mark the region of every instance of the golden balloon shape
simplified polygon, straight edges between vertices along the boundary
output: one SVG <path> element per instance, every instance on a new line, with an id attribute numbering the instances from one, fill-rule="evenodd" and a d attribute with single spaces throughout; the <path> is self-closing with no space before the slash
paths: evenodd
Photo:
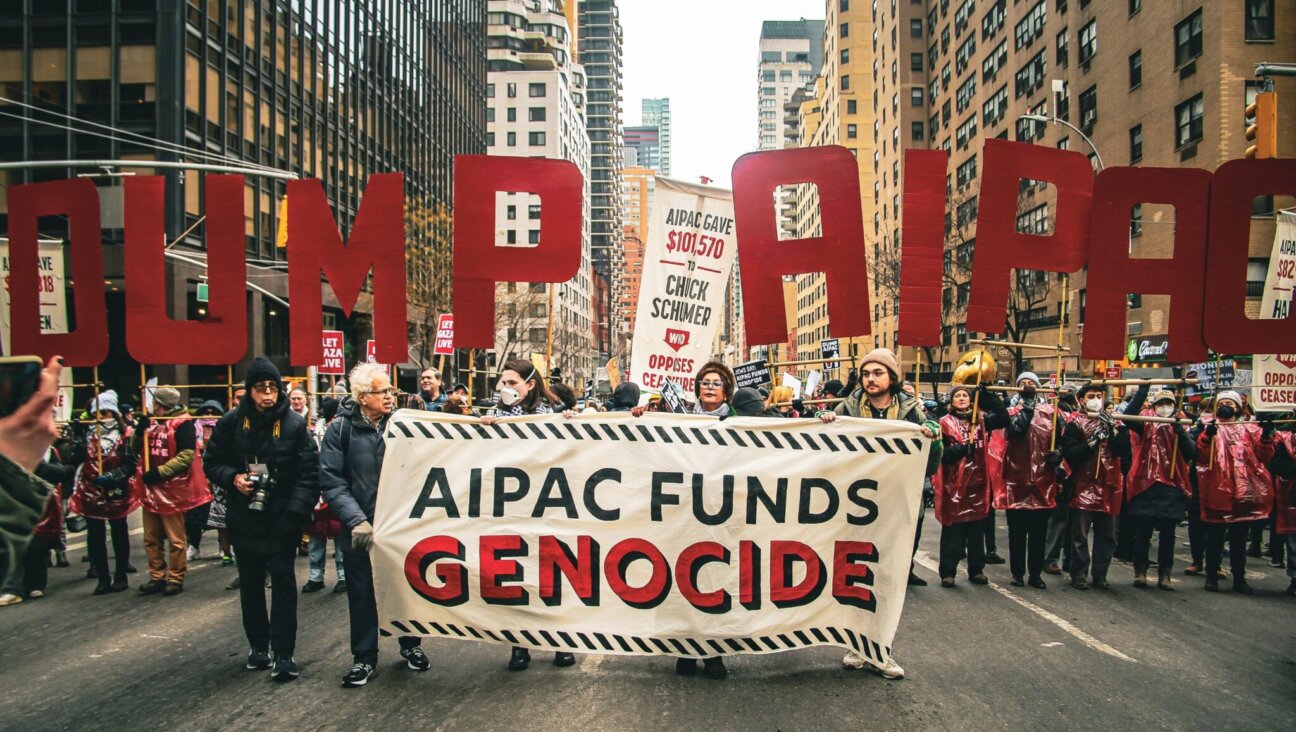
<path id="1" fill-rule="evenodd" d="M 974 384 L 978 382 L 978 372 L 980 375 L 980 383 L 990 384 L 994 381 L 997 371 L 997 366 L 994 358 L 986 349 L 974 349 L 964 354 L 959 360 L 955 367 L 951 380 L 951 384 Z"/>

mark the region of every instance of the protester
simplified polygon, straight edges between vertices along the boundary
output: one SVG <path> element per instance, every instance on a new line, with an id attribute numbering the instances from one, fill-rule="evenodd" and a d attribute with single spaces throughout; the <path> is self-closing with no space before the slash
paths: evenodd
<path id="1" fill-rule="evenodd" d="M 785 416 L 778 411 L 769 407 L 767 401 L 763 399 L 756 389 L 749 387 L 743 387 L 736 390 L 732 403 L 733 415 L 745 417 L 769 417 L 780 418 Z"/>
<path id="2" fill-rule="evenodd" d="M 574 392 L 571 387 L 564 383 L 559 381 L 551 381 L 550 386 L 550 390 L 557 401 L 555 408 L 560 407 L 564 410 L 568 410 L 575 409 L 578 402 Z"/>
<path id="3" fill-rule="evenodd" d="M 1192 488 L 1189 476 L 1196 453 L 1195 442 L 1182 424 L 1143 423 L 1131 422 L 1128 427 L 1139 439 L 1128 476 L 1127 503 L 1121 518 L 1133 525 L 1134 537 L 1133 559 L 1134 569 L 1134 587 L 1148 587 L 1147 576 L 1152 535 L 1155 531 L 1159 538 L 1157 557 L 1158 587 L 1163 590 L 1173 590 L 1171 575 L 1174 561 L 1175 533 L 1179 522 L 1185 519 Z M 1161 390 L 1151 395 L 1152 410 L 1143 410 L 1143 415 L 1179 419 L 1176 396 L 1168 390 Z"/>
<path id="4" fill-rule="evenodd" d="M 267 359 L 259 355 L 252 363 L 245 377 L 246 395 L 235 409 L 218 420 L 206 449 L 203 466 L 208 479 L 226 493 L 226 520 L 239 572 L 239 590 L 244 629 L 250 648 L 245 667 L 251 670 L 271 669 L 272 678 L 283 683 L 299 676 L 294 656 L 297 628 L 297 596 L 294 561 L 303 526 L 318 498 L 318 452 L 303 417 L 290 409 L 279 370 Z M 271 578 L 271 608 L 267 619 L 265 600 L 266 574 Z"/>
<path id="5" fill-rule="evenodd" d="M 641 392 L 639 386 L 632 382 L 622 382 L 614 389 L 611 402 L 613 407 L 608 411 L 617 412 L 627 412 L 632 410 L 639 406 L 639 402 L 641 398 Z"/>
<path id="6" fill-rule="evenodd" d="M 986 465 L 986 450 L 991 434 L 1007 426 L 1008 416 L 1001 400 L 983 385 L 977 388 L 976 409 L 974 409 L 973 387 L 958 383 L 949 389 L 951 412 L 939 420 L 943 445 L 940 469 L 932 480 L 935 490 L 935 515 L 942 526 L 940 544 L 939 572 L 942 587 L 954 588 L 957 567 L 961 558 L 966 555 L 968 577 L 973 584 L 986 585 L 989 581 L 983 571 L 985 564 L 985 540 L 982 534 L 991 505 L 991 497 Z"/>
<path id="7" fill-rule="evenodd" d="M 439 370 L 433 367 L 428 367 L 421 372 L 419 378 L 419 395 L 423 401 L 427 411 L 440 412 L 449 395 L 442 388 L 442 376 Z"/>
<path id="8" fill-rule="evenodd" d="M 1092 587 L 1109 590 L 1107 575 L 1115 547 L 1115 517 L 1121 509 L 1125 481 L 1120 460 L 1130 455 L 1129 431 L 1115 421 L 1108 409 L 1106 386 L 1090 383 L 1078 391 L 1083 407 L 1068 423 L 1063 432 L 1060 443 L 1074 482 L 1074 493 L 1070 502 L 1070 574 L 1072 587 L 1085 591 L 1091 586 L 1087 578 L 1092 570 Z M 1136 393 L 1130 407 L 1137 413 L 1147 396 L 1147 386 L 1142 386 Z M 1092 531 L 1093 551 L 1091 556 L 1088 542 Z"/>
<path id="9" fill-rule="evenodd" d="M 1266 465 L 1275 455 L 1274 424 L 1268 417 L 1264 423 L 1241 422 L 1243 401 L 1237 391 L 1220 392 L 1215 399 L 1214 419 L 1197 437 L 1198 460 L 1197 465 L 1201 519 L 1207 526 L 1206 567 L 1205 590 L 1217 593 L 1224 542 L 1228 541 L 1234 592 L 1249 595 L 1255 593 L 1245 579 L 1247 533 L 1253 523 L 1267 519 L 1272 509 L 1274 484 Z"/>
<path id="10" fill-rule="evenodd" d="M 93 594 L 100 595 L 126 590 L 130 553 L 130 540 L 126 518 L 140 506 L 143 488 L 136 476 L 136 455 L 127 448 L 133 433 L 132 427 L 121 422 L 116 391 L 106 390 L 98 394 L 92 405 L 96 420 L 88 432 L 84 460 L 76 478 L 76 484 L 69 508 L 86 518 L 87 526 L 87 550 L 91 566 L 89 574 L 99 580 Z M 116 568 L 109 574 L 106 540 L 110 531 Z"/>
<path id="11" fill-rule="evenodd" d="M 773 388 L 769 397 L 766 401 L 766 408 L 770 410 L 777 416 L 788 418 L 795 418 L 801 415 L 792 405 L 794 393 L 792 387 L 780 385 Z"/>
<path id="12" fill-rule="evenodd" d="M 210 502 L 211 498 L 203 472 L 194 423 L 180 403 L 181 393 L 172 387 L 159 387 L 153 395 L 153 416 L 158 418 L 134 436 L 136 451 L 146 456 L 142 472 L 143 541 L 149 563 L 149 579 L 138 588 L 141 593 L 175 595 L 182 592 L 187 569 L 187 538 L 185 522 L 186 511 Z M 169 545 L 169 558 L 163 555 L 163 540 Z"/>
<path id="13" fill-rule="evenodd" d="M 996 487 L 995 504 L 1005 510 L 1009 533 L 1009 560 L 1013 586 L 1021 587 L 1025 584 L 1037 589 L 1047 589 L 1041 575 L 1045 568 L 1045 551 L 1048 522 L 1057 505 L 1061 482 L 1058 471 L 1062 461 L 1061 453 L 1056 447 L 1055 419 L 1059 429 L 1067 422 L 1038 393 L 1040 382 L 1036 373 L 1025 371 L 1018 376 L 1016 383 L 1020 391 L 1017 399 L 1008 410 L 1009 423 L 1001 435 L 992 439 L 992 448 L 1002 451 L 1001 466 L 990 465 L 991 477 Z M 996 480 L 996 469 L 1003 479 Z"/>
<path id="14" fill-rule="evenodd" d="M 308 395 L 305 389 L 298 387 L 293 387 L 289 393 L 289 405 L 291 410 L 303 417 L 309 426 L 312 422 L 310 412 Z"/>
<path id="15" fill-rule="evenodd" d="M 220 487 L 209 483 L 208 487 L 212 497 L 211 501 L 204 506 L 193 509 L 186 516 L 188 535 L 191 550 L 190 559 L 197 558 L 204 528 L 216 529 L 219 549 L 214 557 L 220 560 L 223 567 L 233 565 L 232 551 L 225 522 L 226 508 L 226 499 L 223 491 Z M 220 417 L 225 412 L 217 400 L 207 400 L 199 407 L 194 423 L 199 446 L 197 451 L 202 454 Z M 189 515 L 202 511 L 205 521 L 203 528 L 189 527 Z"/>
<path id="16" fill-rule="evenodd" d="M 0 517 L 0 583 L 5 582 L 23 556 L 35 526 L 43 515 L 51 489 L 50 485 L 35 475 L 35 471 L 58 434 L 53 415 L 53 408 L 59 394 L 58 386 L 62 360 L 55 355 L 47 363 L 41 374 L 38 390 L 11 414 L 0 416 Z"/>
<path id="17" fill-rule="evenodd" d="M 899 364 L 893 352 L 885 348 L 878 348 L 867 354 L 861 362 L 860 371 L 861 386 L 851 393 L 831 411 L 822 411 L 817 414 L 824 422 L 831 423 L 839 416 L 907 421 L 920 426 L 923 436 L 933 440 L 926 470 L 927 475 L 934 474 L 941 458 L 940 424 L 927 418 L 918 402 L 901 392 Z M 843 657 L 843 665 L 848 668 L 860 669 L 868 665 L 878 670 L 884 678 L 894 679 L 904 678 L 904 669 L 891 657 L 884 666 L 878 666 L 852 650 Z M 917 551 L 921 535 L 923 512 L 919 510 L 913 552 Z M 910 584 L 926 584 L 914 574 L 911 559 Z"/>
<path id="18" fill-rule="evenodd" d="M 1285 429 L 1275 434 L 1275 453 L 1268 467 L 1274 478 L 1275 497 L 1274 512 L 1274 529 L 1276 536 L 1270 541 L 1281 541 L 1285 544 L 1289 582 L 1286 594 L 1296 597 L 1296 426 L 1289 423 Z"/>
<path id="19" fill-rule="evenodd" d="M 695 378 L 694 391 L 697 401 L 693 407 L 692 413 L 724 418 L 730 411 L 730 402 L 735 390 L 735 378 L 731 370 L 722 363 L 713 361 L 703 365 Z"/>
<path id="20" fill-rule="evenodd" d="M 1060 481 L 1055 509 L 1050 513 L 1045 534 L 1045 574 L 1060 575 L 1065 571 L 1069 572 L 1070 550 L 1069 532 L 1070 522 L 1070 501 L 1075 491 L 1069 467 L 1063 462 L 1060 466 L 1064 475 L 1059 475 Z M 1058 410 L 1059 429 L 1064 430 L 1064 424 L 1079 412 L 1075 384 L 1063 384 L 1058 388 L 1056 405 Z M 1059 433 L 1059 448 L 1061 436 Z"/>
<path id="21" fill-rule="evenodd" d="M 441 408 L 441 413 L 456 415 L 468 415 L 469 411 L 466 398 L 463 395 L 451 394 Z"/>
<path id="22" fill-rule="evenodd" d="M 58 546 L 62 535 L 63 515 L 60 485 L 69 478 L 70 470 L 58 462 L 58 456 L 51 447 L 48 455 L 36 468 L 35 476 L 51 486 L 44 512 L 36 525 L 23 557 L 7 580 L 2 581 L 3 588 L 0 592 L 0 606 L 14 605 L 28 599 L 44 598 L 47 585 L 50 551 Z"/>
<path id="23" fill-rule="evenodd" d="M 498 417 L 553 413 L 558 400 L 549 389 L 532 363 L 525 359 L 513 359 L 506 362 L 501 369 L 499 385 L 500 405 L 495 414 L 481 417 L 482 424 L 493 425 Z M 508 666 L 509 670 L 518 671 L 528 669 L 531 660 L 529 649 L 513 646 Z M 572 666 L 575 662 L 574 654 L 567 652 L 557 652 L 553 664 L 560 667 Z"/>

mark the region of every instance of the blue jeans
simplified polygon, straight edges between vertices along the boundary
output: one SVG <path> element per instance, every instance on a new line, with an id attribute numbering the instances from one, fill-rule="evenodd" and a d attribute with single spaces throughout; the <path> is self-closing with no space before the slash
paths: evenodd
<path id="1" fill-rule="evenodd" d="M 324 582 L 328 540 L 320 537 L 310 537 L 308 544 L 309 570 L 308 581 Z M 336 539 L 334 539 L 335 562 L 338 580 L 341 581 L 345 580 L 345 573 L 343 565 L 342 553 L 338 548 Z"/>

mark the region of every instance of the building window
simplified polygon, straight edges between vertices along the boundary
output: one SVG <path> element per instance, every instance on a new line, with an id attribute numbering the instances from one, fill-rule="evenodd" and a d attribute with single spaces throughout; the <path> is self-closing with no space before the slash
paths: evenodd
<path id="1" fill-rule="evenodd" d="M 842 12 L 847 12 L 849 9 L 849 0 L 839 0 L 839 10 Z"/>
<path id="2" fill-rule="evenodd" d="M 1140 86 L 1142 77 L 1142 66 L 1141 49 L 1129 56 L 1128 62 L 1129 74 L 1129 88 L 1132 90 Z"/>
<path id="3" fill-rule="evenodd" d="M 487 84 L 486 89 L 486 98 L 494 98 L 495 94 L 495 84 Z"/>
<path id="4" fill-rule="evenodd" d="M 850 90 L 849 75 L 844 75 L 840 77 L 840 90 Z"/>
<path id="5" fill-rule="evenodd" d="M 486 121 L 489 123 L 493 123 L 495 120 L 495 108 L 489 106 L 486 110 Z"/>
<path id="6" fill-rule="evenodd" d="M 1199 9 L 1186 19 L 1175 26 L 1175 68 L 1182 67 L 1202 54 L 1202 11 Z"/>
<path id="7" fill-rule="evenodd" d="M 517 119 L 517 109 L 513 107 L 508 107 L 506 110 L 506 117 L 508 122 L 515 122 Z"/>
<path id="8" fill-rule="evenodd" d="M 495 144 L 495 132 L 487 132 L 487 146 L 492 148 Z"/>
<path id="9" fill-rule="evenodd" d="M 1128 0 L 1128 12 L 1130 16 L 1132 16 L 1140 11 L 1142 3 L 1141 0 Z"/>
<path id="10" fill-rule="evenodd" d="M 921 38 L 923 31 L 923 23 L 921 19 L 911 19 L 910 24 L 910 33 L 912 38 Z M 1270 27 L 1272 30 L 1272 23 Z"/>
<path id="11" fill-rule="evenodd" d="M 516 83 L 508 83 L 506 86 L 507 98 L 515 98 L 517 95 L 517 87 Z"/>
<path id="12" fill-rule="evenodd" d="M 1056 63 L 1061 67 L 1065 68 L 1068 64 L 1068 29 L 1065 28 L 1056 35 Z"/>
<path id="13" fill-rule="evenodd" d="M 1245 41 L 1273 41 L 1275 37 L 1274 12 L 1274 0 L 1246 0 Z"/>
<path id="14" fill-rule="evenodd" d="M 1096 52 L 1096 19 L 1091 21 L 1080 29 L 1079 36 L 1080 49 L 1079 52 L 1079 62 L 1083 65 L 1089 63 Z"/>
<path id="15" fill-rule="evenodd" d="M 1130 159 L 1131 164 L 1141 161 L 1143 154 L 1143 142 L 1142 127 L 1141 124 L 1130 128 L 1129 133 Z"/>
<path id="16" fill-rule="evenodd" d="M 857 114 L 857 100 L 853 99 L 849 99 L 847 102 L 847 114 Z"/>
<path id="17" fill-rule="evenodd" d="M 516 132 L 510 132 L 507 132 L 506 139 L 506 145 L 511 147 L 516 145 Z"/>
<path id="18" fill-rule="evenodd" d="M 530 146 L 542 146 L 546 144 L 546 136 L 545 132 L 530 132 L 528 135 L 528 141 Z"/>
<path id="19" fill-rule="evenodd" d="M 542 82 L 537 83 L 530 83 L 528 86 L 528 90 L 529 96 L 533 98 L 546 96 L 546 84 Z"/>
<path id="20" fill-rule="evenodd" d="M 1091 129 L 1096 121 L 1097 115 L 1097 93 L 1096 86 L 1093 86 L 1081 93 L 1079 100 L 1081 128 L 1086 130 Z"/>
<path id="21" fill-rule="evenodd" d="M 911 71 L 923 71 L 923 53 L 911 53 Z"/>
<path id="22" fill-rule="evenodd" d="M 924 137 L 924 123 L 920 121 L 911 122 L 911 139 L 916 142 L 921 142 Z"/>
<path id="23" fill-rule="evenodd" d="M 540 230 L 528 230 L 528 244 L 537 245 L 540 243 Z M 543 309 L 544 305 L 537 305 L 537 309 Z"/>
<path id="24" fill-rule="evenodd" d="M 850 61 L 849 48 L 843 48 L 840 53 L 840 63 L 843 65 L 849 64 Z"/>
<path id="25" fill-rule="evenodd" d="M 1136 204 L 1131 208 L 1130 233 L 1131 238 L 1140 236 L 1143 229 L 1143 209 L 1142 204 Z"/>
<path id="26" fill-rule="evenodd" d="M 915 87 L 911 89 L 911 106 L 918 107 L 923 106 L 924 100 L 924 89 L 920 87 Z"/>
<path id="27" fill-rule="evenodd" d="M 516 220 L 517 216 L 517 206 L 512 204 L 511 204 L 506 207 L 506 218 L 509 220 Z"/>
<path id="28" fill-rule="evenodd" d="M 857 129 L 858 129 L 856 124 L 847 124 L 847 137 L 850 139 L 857 139 Z"/>
<path id="29" fill-rule="evenodd" d="M 1176 148 L 1182 147 L 1201 140 L 1203 136 L 1203 127 L 1202 123 L 1203 111 L 1203 96 L 1199 94 L 1176 106 L 1175 110 L 1176 130 Z"/>
<path id="30" fill-rule="evenodd" d="M 839 37 L 844 38 L 849 36 L 849 23 L 842 23 L 839 27 Z"/>
<path id="31" fill-rule="evenodd" d="M 546 107 L 529 107 L 528 120 L 534 122 L 546 120 Z"/>

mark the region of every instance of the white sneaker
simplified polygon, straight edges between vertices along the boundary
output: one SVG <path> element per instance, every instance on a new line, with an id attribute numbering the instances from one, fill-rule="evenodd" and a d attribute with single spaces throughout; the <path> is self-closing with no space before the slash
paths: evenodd
<path id="1" fill-rule="evenodd" d="M 876 666 L 872 667 L 884 678 L 892 680 L 904 679 L 904 669 L 892 659 L 888 659 L 885 665 L 880 667 Z"/>
<path id="2" fill-rule="evenodd" d="M 31 599 L 39 599 L 44 597 L 45 595 L 44 591 L 40 590 L 34 590 L 29 593 L 28 598 Z"/>
<path id="3" fill-rule="evenodd" d="M 187 549 L 187 557 L 188 561 L 194 561 L 198 558 L 199 554 L 197 547 L 189 546 Z"/>
<path id="4" fill-rule="evenodd" d="M 0 594 L 0 606 L 5 606 L 14 605 L 23 602 L 23 598 L 22 596 L 10 593 Z"/>
<path id="5" fill-rule="evenodd" d="M 853 669 L 862 669 L 868 663 L 864 657 L 853 651 L 848 651 L 841 661 L 844 668 Z"/>

